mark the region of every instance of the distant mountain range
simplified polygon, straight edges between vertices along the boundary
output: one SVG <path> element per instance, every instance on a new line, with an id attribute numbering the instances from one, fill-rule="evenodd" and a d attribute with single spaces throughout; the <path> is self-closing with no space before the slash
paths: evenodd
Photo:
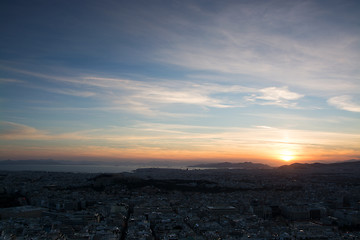
<path id="1" fill-rule="evenodd" d="M 220 162 L 222 163 L 211 163 L 201 164 L 190 166 L 189 167 L 209 168 L 224 169 L 222 168 L 237 169 L 270 169 L 274 168 L 270 166 L 265 164 L 248 162 L 236 163 L 224 162 Z"/>
<path id="2" fill-rule="evenodd" d="M 355 159 L 350 160 L 342 162 L 325 164 L 323 163 L 314 163 L 310 164 L 304 163 L 294 163 L 290 165 L 285 165 L 278 167 L 278 170 L 289 171 L 301 171 L 322 172 L 360 172 L 360 161 Z"/>
<path id="3" fill-rule="evenodd" d="M 333 163 L 294 163 L 289 165 L 285 165 L 278 167 L 272 167 L 268 165 L 260 163 L 245 162 L 235 163 L 228 162 L 212 163 L 207 163 L 192 165 L 187 167 L 200 168 L 227 169 L 243 169 L 248 170 L 267 169 L 271 169 L 282 172 L 293 171 L 305 173 L 348 173 L 346 172 L 355 173 L 360 173 L 360 159 L 352 159 L 350 160 L 341 162 Z M 132 162 L 105 162 L 81 161 L 77 161 L 57 160 L 47 159 L 33 160 L 6 160 L 0 161 L 0 166 L 5 165 L 115 165 L 119 164 L 128 165 L 135 164 Z M 168 166 L 174 168 L 178 167 L 175 165 L 173 166 L 169 161 Z M 141 166 L 141 162 L 136 164 Z"/>
<path id="4" fill-rule="evenodd" d="M 209 163 L 193 165 L 188 167 L 210 168 L 219 169 L 245 169 L 249 170 L 260 169 L 272 169 L 281 171 L 285 171 L 314 172 L 324 172 L 328 173 L 335 172 L 360 172 L 360 160 L 356 159 L 352 159 L 347 161 L 334 163 L 310 163 L 312 164 L 306 163 L 294 163 L 289 165 L 285 165 L 278 167 L 272 167 L 265 164 L 248 162 L 236 163 L 225 162 L 217 163 Z"/>

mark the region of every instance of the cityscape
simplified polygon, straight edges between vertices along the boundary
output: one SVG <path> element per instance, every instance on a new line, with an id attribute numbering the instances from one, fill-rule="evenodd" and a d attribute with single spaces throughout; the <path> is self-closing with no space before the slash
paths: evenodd
<path id="1" fill-rule="evenodd" d="M 122 173 L 74 173 L 68 172 L 2 171 L 0 175 L 0 239 L 124 239 L 143 240 L 229 239 L 360 239 L 360 161 L 350 161 L 345 163 L 323 164 L 290 164 L 278 168 L 236 169 L 223 168 L 195 169 L 144 168 Z"/>

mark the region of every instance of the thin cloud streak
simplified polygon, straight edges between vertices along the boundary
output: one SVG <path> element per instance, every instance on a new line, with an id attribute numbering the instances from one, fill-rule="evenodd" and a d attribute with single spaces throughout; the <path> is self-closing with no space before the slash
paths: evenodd
<path id="1" fill-rule="evenodd" d="M 111 142 L 116 143 L 125 143 L 132 145 L 145 146 L 149 145 L 148 140 L 153 140 L 156 147 L 161 147 L 163 144 L 175 147 L 178 145 L 186 145 L 193 144 L 195 148 L 203 146 L 213 146 L 214 144 L 225 147 L 233 148 L 237 148 L 241 146 L 271 145 L 283 144 L 287 145 L 310 146 L 318 146 L 318 148 L 335 149 L 340 147 L 344 149 L 357 149 L 357 144 L 360 140 L 360 134 L 350 134 L 331 132 L 309 131 L 305 130 L 283 129 L 268 127 L 241 128 L 235 127 L 209 127 L 190 125 L 141 123 L 127 127 L 118 127 L 114 126 L 109 128 L 94 129 L 58 134 L 53 134 L 47 131 L 39 130 L 29 126 L 10 122 L 1 122 L 1 129 L 0 138 L 6 140 L 94 140 Z M 158 145 L 155 143 L 162 143 Z"/>
<path id="2" fill-rule="evenodd" d="M 191 35 L 177 34 L 175 30 L 163 26 L 168 32 L 162 33 L 173 37 L 169 47 L 158 50 L 157 59 L 163 62 L 170 63 L 192 69 L 223 73 L 242 74 L 254 77 L 254 81 L 271 84 L 285 84 L 292 87 L 300 87 L 308 91 L 326 94 L 337 92 L 352 92 L 360 90 L 358 83 L 359 79 L 358 74 L 353 74 L 358 71 L 359 54 L 353 49 L 359 39 L 357 35 L 338 27 L 335 32 L 342 32 L 341 37 L 335 34 L 329 38 L 327 28 L 335 28 L 320 21 L 321 25 L 325 25 L 320 28 L 315 23 L 320 15 L 325 17 L 328 13 L 313 3 L 294 3 L 290 12 L 288 8 L 274 8 L 265 3 L 259 5 L 255 11 L 253 6 L 239 3 L 224 9 L 215 15 L 208 14 L 202 9 L 204 18 L 212 18 L 213 25 L 197 26 L 197 31 Z M 181 18 L 181 23 L 191 29 L 192 21 Z M 289 17 L 285 23 L 283 20 L 285 16 Z M 256 11 L 253 15 L 248 13 Z M 297 25 L 295 29 L 292 25 Z"/>
<path id="3" fill-rule="evenodd" d="M 8 78 L 0 78 L 0 83 L 25 83 L 25 81 L 20 80 L 16 79 Z"/>
<path id="4" fill-rule="evenodd" d="M 42 87 L 35 85 L 29 83 L 29 87 L 39 89 L 50 92 L 81 97 L 94 97 L 106 100 L 114 107 L 121 109 L 138 113 L 144 115 L 153 116 L 159 114 L 165 116 L 175 115 L 172 113 L 167 113 L 161 112 L 158 108 L 165 105 L 174 104 L 183 104 L 214 108 L 224 108 L 245 107 L 248 101 L 253 104 L 268 105 L 276 105 L 287 108 L 295 107 L 296 103 L 289 103 L 302 97 L 304 95 L 289 91 L 287 87 L 278 88 L 272 87 L 260 89 L 236 85 L 228 85 L 213 83 L 199 83 L 188 81 L 171 80 L 151 81 L 142 81 L 119 78 L 110 78 L 89 76 L 81 77 L 62 77 L 36 73 L 25 70 L 10 68 L 5 69 L 23 74 L 41 78 L 47 81 L 53 81 L 71 86 L 72 90 L 67 87 L 59 88 Z M 214 96 L 221 94 L 227 94 L 229 93 L 235 94 L 234 98 Z M 243 101 L 239 96 L 248 93 L 255 93 L 249 97 L 245 97 Z M 83 91 L 84 88 L 89 89 L 89 91 Z M 259 99 L 263 101 L 254 101 Z"/>
<path id="5" fill-rule="evenodd" d="M 328 102 L 331 105 L 339 109 L 354 112 L 360 112 L 360 103 L 354 103 L 352 97 L 347 95 L 342 95 L 344 96 L 337 96 L 329 99 Z"/>
<path id="6" fill-rule="evenodd" d="M 246 101 L 259 104 L 262 105 L 276 105 L 281 106 L 287 108 L 292 108 L 296 107 L 296 103 L 292 102 L 289 101 L 292 101 L 297 100 L 303 97 L 304 95 L 289 91 L 287 87 L 278 88 L 274 87 L 270 87 L 268 88 L 260 89 L 257 94 L 252 94 L 252 95 L 245 98 Z"/>

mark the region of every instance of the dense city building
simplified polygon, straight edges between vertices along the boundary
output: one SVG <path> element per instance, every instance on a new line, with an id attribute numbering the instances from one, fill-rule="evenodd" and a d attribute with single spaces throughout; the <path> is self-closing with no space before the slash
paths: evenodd
<path id="1" fill-rule="evenodd" d="M 308 174 L 270 170 L 248 170 L 224 169 L 210 170 L 148 169 L 139 169 L 130 173 L 104 174 L 32 172 L 1 172 L 0 191 L 1 200 L 0 219 L 0 239 L 128 239 L 161 240 L 210 239 L 360 239 L 360 176 L 348 174 Z"/>

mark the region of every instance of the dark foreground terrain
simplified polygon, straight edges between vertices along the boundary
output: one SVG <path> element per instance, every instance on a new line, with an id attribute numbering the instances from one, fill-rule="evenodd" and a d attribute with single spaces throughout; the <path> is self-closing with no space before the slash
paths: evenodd
<path id="1" fill-rule="evenodd" d="M 328 166 L 298 164 L 272 169 L 218 169 L 196 170 L 158 169 L 139 169 L 131 173 L 107 174 L 56 173 L 42 172 L 0 172 L 0 239 L 360 239 L 360 175 L 358 163 Z"/>

